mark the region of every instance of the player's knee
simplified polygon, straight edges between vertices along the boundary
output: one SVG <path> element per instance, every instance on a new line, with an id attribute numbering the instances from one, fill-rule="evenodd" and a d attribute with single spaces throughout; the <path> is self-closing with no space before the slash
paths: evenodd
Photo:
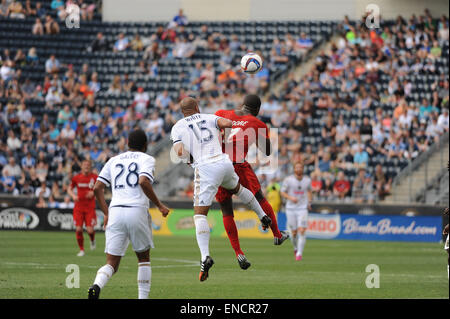
<path id="1" fill-rule="evenodd" d="M 301 236 L 305 235 L 306 231 L 306 229 L 304 228 L 300 228 L 299 227 L 298 232 Z"/>

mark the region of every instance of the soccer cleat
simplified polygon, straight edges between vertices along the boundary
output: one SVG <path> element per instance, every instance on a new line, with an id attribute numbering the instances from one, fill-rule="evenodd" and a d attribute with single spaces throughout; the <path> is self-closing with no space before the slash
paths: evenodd
<path id="1" fill-rule="evenodd" d="M 91 250 L 95 250 L 96 248 L 96 244 L 95 240 L 94 240 L 90 242 L 90 248 Z"/>
<path id="2" fill-rule="evenodd" d="M 295 259 L 297 260 L 295 261 L 301 261 L 302 260 L 302 256 L 300 255 L 296 255 Z"/>
<path id="3" fill-rule="evenodd" d="M 101 290 L 99 286 L 95 284 L 89 288 L 88 293 L 88 299 L 99 299 L 100 291 Z"/>
<path id="4" fill-rule="evenodd" d="M 241 269 L 245 270 L 249 268 L 251 265 L 251 264 L 243 254 L 239 254 L 237 257 L 238 262 Z"/>
<path id="5" fill-rule="evenodd" d="M 269 216 L 266 215 L 262 217 L 261 220 L 262 225 L 262 229 L 265 230 L 269 228 L 272 222 Z"/>
<path id="6" fill-rule="evenodd" d="M 213 266 L 214 262 L 212 258 L 209 256 L 207 256 L 205 260 L 206 261 L 201 262 L 201 268 L 199 276 L 199 280 L 201 281 L 205 281 L 208 277 L 209 273 L 209 269 Z"/>
<path id="7" fill-rule="evenodd" d="M 274 245 L 281 245 L 285 240 L 289 238 L 289 233 L 285 231 L 281 231 L 282 237 L 278 238 L 279 237 L 274 237 Z"/>
<path id="8" fill-rule="evenodd" d="M 81 257 L 85 255 L 85 254 L 84 250 L 80 250 L 78 254 L 76 255 L 79 257 Z"/>

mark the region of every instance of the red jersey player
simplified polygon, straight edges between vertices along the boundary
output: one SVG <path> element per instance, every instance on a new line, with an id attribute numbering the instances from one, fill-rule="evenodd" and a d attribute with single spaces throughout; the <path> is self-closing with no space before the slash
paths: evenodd
<path id="1" fill-rule="evenodd" d="M 261 186 L 250 164 L 245 161 L 249 147 L 256 143 L 256 146 L 268 157 L 271 153 L 271 145 L 269 137 L 269 131 L 266 125 L 256 117 L 258 115 L 261 104 L 260 98 L 256 95 L 247 95 L 242 106 L 238 109 L 234 110 L 218 110 L 215 114 L 233 121 L 233 125 L 226 142 L 223 143 L 224 150 L 230 157 L 233 163 L 236 172 L 239 177 L 239 182 L 246 188 L 253 192 L 261 207 L 267 215 L 272 221 L 270 227 L 274 236 L 274 245 L 281 245 L 290 235 L 286 232 L 280 232 L 273 209 L 264 196 L 261 191 Z M 232 200 L 232 194 L 226 189 L 220 187 L 215 197 L 221 207 L 224 225 L 232 247 L 235 251 L 238 262 L 242 269 L 246 269 L 251 266 L 240 247 L 237 228 L 234 220 Z"/>
<path id="2" fill-rule="evenodd" d="M 91 161 L 87 160 L 83 160 L 81 167 L 81 173 L 74 176 L 68 190 L 69 195 L 70 195 L 75 203 L 73 214 L 73 218 L 76 229 L 76 238 L 80 251 L 77 256 L 84 256 L 83 223 L 85 226 L 90 239 L 90 246 L 91 250 L 95 249 L 95 232 L 93 227 L 95 226 L 97 221 L 96 217 L 95 206 L 96 205 L 93 188 L 97 178 L 97 174 L 92 173 Z M 74 193 L 74 188 L 77 188 L 77 194 Z"/>

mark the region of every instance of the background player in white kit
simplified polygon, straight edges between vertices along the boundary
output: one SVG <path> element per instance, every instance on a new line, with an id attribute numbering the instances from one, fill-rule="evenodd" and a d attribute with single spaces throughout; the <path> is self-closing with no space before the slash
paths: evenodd
<path id="1" fill-rule="evenodd" d="M 220 185 L 229 190 L 241 199 L 243 203 L 256 212 L 264 227 L 270 227 L 271 219 L 266 215 L 251 191 L 239 184 L 239 179 L 228 155 L 223 153 L 220 136 L 221 129 L 232 128 L 232 121 L 212 114 L 200 114 L 197 101 L 189 96 L 181 100 L 181 109 L 185 117 L 177 122 L 172 128 L 171 137 L 174 145 L 174 149 L 178 156 L 183 159 L 192 158 L 194 171 L 194 220 L 196 231 L 196 236 L 201 255 L 201 268 L 199 278 L 200 282 L 206 280 L 210 269 L 214 263 L 209 252 L 210 229 L 207 219 L 208 212 Z"/>
<path id="2" fill-rule="evenodd" d="M 148 211 L 149 207 L 149 199 L 155 204 L 165 218 L 169 214 L 169 209 L 159 201 L 152 188 L 155 162 L 153 157 L 145 153 L 147 149 L 147 138 L 145 132 L 141 130 L 135 130 L 129 134 L 128 143 L 129 150 L 112 158 L 105 164 L 98 177 L 94 189 L 94 193 L 101 209 L 104 214 L 106 264 L 98 270 L 94 283 L 88 290 L 88 299 L 98 299 L 101 290 L 109 280 L 113 274 L 117 272 L 121 258 L 124 256 L 130 241 L 138 259 L 138 299 L 147 299 L 150 291 L 151 281 L 150 248 L 154 247 L 153 243 L 151 223 L 151 216 Z M 112 198 L 108 209 L 104 196 L 104 190 L 106 186 L 111 186 L 112 192 Z"/>
<path id="3" fill-rule="evenodd" d="M 306 240 L 306 232 L 308 225 L 308 212 L 311 208 L 312 195 L 311 186 L 311 179 L 304 175 L 304 168 L 303 163 L 297 161 L 294 165 L 294 174 L 289 176 L 284 179 L 281 189 L 281 196 L 287 200 L 286 205 L 286 214 L 288 227 L 291 232 L 291 239 L 294 247 L 295 257 L 297 261 L 301 261 Z"/>

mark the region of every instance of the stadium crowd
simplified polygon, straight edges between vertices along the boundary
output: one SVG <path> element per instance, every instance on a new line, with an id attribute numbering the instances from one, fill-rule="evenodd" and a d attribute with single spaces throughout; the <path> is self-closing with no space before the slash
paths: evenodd
<path id="1" fill-rule="evenodd" d="M 187 74 L 182 74 L 189 89 L 181 89 L 176 100 L 166 91 L 160 92 L 154 100 L 129 74 L 116 75 L 111 83 L 100 83 L 96 71 L 87 62 L 79 69 L 60 62 L 57 56 L 41 57 L 35 48 L 14 52 L 5 49 L 0 56 L 0 98 L 6 98 L 8 102 L 0 105 L 0 166 L 1 172 L 0 193 L 33 195 L 39 197 L 39 206 L 54 205 L 56 197 L 64 205 L 70 205 L 70 198 L 62 199 L 73 175 L 80 170 L 80 160 L 90 158 L 98 171 L 109 157 L 126 149 L 127 132 L 137 125 L 145 130 L 152 144 L 156 143 L 168 133 L 175 122 L 182 116 L 177 102 L 189 95 L 197 97 L 204 112 L 212 113 L 219 109 L 237 107 L 247 93 L 268 93 L 270 66 L 285 65 L 292 54 L 303 54 L 312 48 L 312 43 L 307 34 L 288 35 L 283 39 L 275 39 L 270 53 L 262 53 L 266 67 L 255 76 L 247 76 L 234 67 L 238 65 L 232 54 L 249 48 L 234 35 L 227 37 L 217 32 L 210 32 L 206 23 L 198 35 L 186 32 L 187 18 L 181 10 L 166 27 L 160 27 L 149 39 L 136 34 L 131 37 L 120 32 L 114 43 L 109 43 L 101 33 L 86 47 L 88 51 L 139 51 L 142 57 L 133 73 L 157 75 L 159 62 L 165 59 L 191 59 L 199 47 L 221 53 L 219 73 L 212 64 L 200 62 Z M 273 176 L 260 175 L 264 185 L 280 181 L 289 171 L 292 160 L 302 159 L 311 170 L 315 197 L 326 200 L 341 199 L 370 202 L 388 193 L 392 179 L 379 163 L 373 171 L 368 172 L 369 158 L 379 153 L 388 158 L 414 158 L 448 130 L 448 74 L 440 74 L 432 62 L 442 55 L 443 44 L 448 42 L 448 18 L 433 19 L 426 11 L 424 15 L 406 20 L 401 17 L 392 25 L 382 29 L 369 30 L 362 24 L 350 23 L 347 18 L 340 27 L 340 39 L 330 52 L 322 52 L 318 57 L 314 68 L 301 79 L 292 74 L 281 93 L 264 99 L 260 114 L 263 120 L 280 131 L 279 150 L 280 172 Z M 432 100 L 424 99 L 419 106 L 409 100 L 413 84 L 402 78 L 410 74 L 437 74 L 441 76 L 434 84 Z M 100 108 L 95 101 L 99 91 L 112 95 L 129 92 L 135 95 L 132 105 Z M 309 134 L 308 125 L 319 109 L 323 112 L 320 144 L 302 143 L 301 138 Z M 21 77 L 21 66 L 45 64 L 46 77 L 41 84 Z M 40 121 L 26 108 L 29 99 L 45 100 L 45 109 L 58 112 L 54 122 L 44 113 Z M 374 110 L 376 116 L 364 118 L 361 123 L 337 115 L 338 111 Z M 12 1 L 2 0 L 0 14 L 12 19 L 10 7 Z M 375 84 L 383 74 L 391 79 L 387 90 L 382 90 Z M 396 104 L 393 113 L 375 106 L 374 101 Z M 40 18 L 53 15 L 40 14 L 36 4 L 34 10 L 21 11 L 24 15 Z M 45 26 L 33 26 L 32 32 L 53 33 Z M 345 173 L 350 168 L 359 170 L 352 182 Z M 338 88 L 345 96 L 328 94 L 331 87 Z M 84 19 L 90 19 L 87 12 Z"/>
<path id="2" fill-rule="evenodd" d="M 280 129 L 279 173 L 274 176 L 260 176 L 267 184 L 277 182 L 292 171 L 291 162 L 302 159 L 311 174 L 314 198 L 329 201 L 338 200 L 371 203 L 390 193 L 393 174 L 389 174 L 380 162 L 371 167 L 371 158 L 381 157 L 388 161 L 403 160 L 412 161 L 449 130 L 449 84 L 448 73 L 436 67 L 435 62 L 445 54 L 448 68 L 448 45 L 449 33 L 448 18 L 433 19 L 427 9 L 423 16 L 413 16 L 407 20 L 399 16 L 395 23 L 382 29 L 368 29 L 362 19 L 360 23 L 350 23 L 347 18 L 340 26 L 339 37 L 329 52 L 320 52 L 311 71 L 301 78 L 290 77 L 279 96 L 273 96 L 263 103 L 261 115 L 266 122 Z M 433 75 L 436 80 L 430 86 L 432 93 L 431 98 L 413 99 L 414 92 L 421 92 L 411 81 L 413 75 L 423 76 Z M 314 144 L 300 142 L 302 137 L 309 136 L 313 117 L 319 119 L 320 139 Z M 389 81 L 387 88 L 379 84 L 385 76 Z M 355 172 L 352 181 L 344 172 Z"/>

